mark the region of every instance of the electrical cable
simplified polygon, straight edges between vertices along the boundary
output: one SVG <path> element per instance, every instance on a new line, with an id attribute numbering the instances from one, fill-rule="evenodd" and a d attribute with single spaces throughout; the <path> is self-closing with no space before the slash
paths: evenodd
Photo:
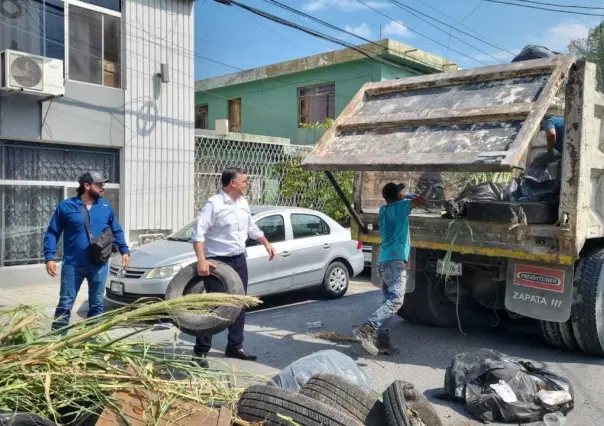
<path id="1" fill-rule="evenodd" d="M 543 2 L 532 0 L 514 0 L 518 2 L 530 3 L 540 5 L 552 6 L 556 7 L 565 8 L 576 8 L 580 9 L 597 10 L 604 10 L 604 7 L 589 6 L 569 5 L 560 4 L 554 3 Z"/>
<path id="2" fill-rule="evenodd" d="M 603 17 L 604 14 L 599 14 L 584 12 L 579 12 L 548 8 L 536 6 L 533 6 L 525 4 L 514 3 L 505 1 L 497 0 L 484 0 L 492 3 L 497 3 L 506 5 L 510 5 L 520 7 L 534 9 L 547 11 L 567 14 L 589 16 L 594 16 Z"/>

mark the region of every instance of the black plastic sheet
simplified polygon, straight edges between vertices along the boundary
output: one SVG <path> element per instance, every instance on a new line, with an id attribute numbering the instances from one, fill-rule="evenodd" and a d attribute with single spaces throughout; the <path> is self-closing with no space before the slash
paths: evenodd
<path id="1" fill-rule="evenodd" d="M 17 412 L 0 412 L 0 426 L 56 426 L 55 423 L 42 418 L 34 414 L 29 413 Z"/>
<path id="2" fill-rule="evenodd" d="M 444 389 L 446 396 L 458 400 L 465 401 L 466 407 L 471 414 L 485 423 L 496 421 L 509 422 L 534 422 L 542 420 L 545 414 L 558 411 L 565 415 L 574 408 L 574 392 L 568 380 L 550 371 L 546 367 L 515 359 L 505 354 L 489 349 L 483 349 L 477 351 L 461 353 L 454 357 L 450 366 L 446 369 Z M 572 397 L 571 401 L 555 406 L 545 406 L 537 396 L 539 390 L 552 391 L 568 391 Z M 490 385 L 496 385 L 504 381 L 514 393 L 516 402 L 508 402 Z"/>

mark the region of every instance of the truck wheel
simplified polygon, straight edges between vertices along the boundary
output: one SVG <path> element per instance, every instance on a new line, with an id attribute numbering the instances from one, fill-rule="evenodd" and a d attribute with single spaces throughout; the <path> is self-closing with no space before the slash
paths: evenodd
<path id="1" fill-rule="evenodd" d="M 551 345 L 563 349 L 567 349 L 573 351 L 577 350 L 577 343 L 575 339 L 571 322 L 569 321 L 561 323 L 546 321 L 540 321 L 543 336 L 546 342 Z"/>
<path id="2" fill-rule="evenodd" d="M 445 285 L 443 278 L 435 273 L 424 271 L 425 272 L 416 274 L 416 284 L 414 292 L 405 295 L 403 306 L 399 311 L 399 315 L 404 319 L 408 319 L 414 322 L 431 326 L 442 327 L 448 327 L 457 322 L 457 318 L 456 305 L 445 292 Z M 458 307 L 461 311 L 462 306 Z"/>
<path id="3" fill-rule="evenodd" d="M 572 303 L 571 314 L 571 323 L 578 346 L 586 353 L 597 356 L 604 357 L 604 254 L 604 247 L 586 253 L 579 261 L 576 270 L 574 286 L 576 293 L 576 300 Z"/>

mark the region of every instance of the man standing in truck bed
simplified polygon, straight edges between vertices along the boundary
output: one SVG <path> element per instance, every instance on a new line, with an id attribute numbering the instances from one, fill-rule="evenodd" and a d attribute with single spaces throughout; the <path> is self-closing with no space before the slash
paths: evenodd
<path id="1" fill-rule="evenodd" d="M 422 205 L 430 195 L 433 189 L 440 186 L 439 184 L 430 185 L 420 196 L 411 200 L 406 198 L 402 191 L 406 185 L 389 182 L 382 188 L 382 195 L 387 204 L 381 207 L 379 213 L 379 223 L 381 238 L 379 258 L 379 275 L 382 282 L 382 289 L 384 297 L 382 304 L 368 319 L 361 327 L 353 330 L 353 334 L 361 343 L 364 349 L 373 355 L 377 355 L 381 350 L 387 354 L 395 354 L 400 351 L 391 345 L 388 330 L 388 324 L 390 320 L 402 306 L 405 293 L 407 277 L 406 265 L 408 261 L 410 251 L 409 218 L 412 209 Z"/>

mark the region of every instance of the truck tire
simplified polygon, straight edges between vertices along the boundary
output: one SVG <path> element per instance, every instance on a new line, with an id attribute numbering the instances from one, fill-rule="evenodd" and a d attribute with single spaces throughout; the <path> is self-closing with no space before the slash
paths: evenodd
<path id="1" fill-rule="evenodd" d="M 249 422 L 260 422 L 264 425 L 270 426 L 275 425 L 291 426 L 293 423 L 302 426 L 360 426 L 364 424 L 349 415 L 307 396 L 281 388 L 263 385 L 254 385 L 247 388 L 243 393 L 237 404 L 238 417 Z"/>
<path id="2" fill-rule="evenodd" d="M 571 321 L 576 341 L 581 350 L 587 354 L 604 357 L 604 247 L 587 252 L 578 262 L 575 275 L 574 285 L 576 296 L 571 308 Z"/>
<path id="3" fill-rule="evenodd" d="M 213 261 L 217 268 L 211 268 L 209 277 L 200 277 L 197 272 L 197 263 L 185 267 L 171 280 L 166 292 L 166 301 L 190 294 L 201 294 L 205 292 L 211 293 L 215 292 L 240 295 L 245 293 L 241 279 L 234 269 L 224 263 L 214 260 Z M 229 327 L 239 315 L 242 308 L 235 306 L 220 306 L 212 310 L 213 316 L 209 316 L 185 311 L 174 311 L 172 322 L 183 332 L 192 336 L 201 336 L 217 334 Z"/>
<path id="4" fill-rule="evenodd" d="M 352 382 L 337 375 L 329 373 L 320 373 L 312 376 L 304 385 L 300 391 L 300 393 L 346 413 L 360 421 L 367 426 L 381 426 L 385 424 L 384 411 L 383 403 L 370 393 L 361 387 Z"/>
<path id="5" fill-rule="evenodd" d="M 405 295 L 403 305 L 398 313 L 403 319 L 407 319 L 417 323 L 437 327 L 448 327 L 457 323 L 457 313 L 455 304 L 446 297 L 444 290 L 444 284 L 439 276 L 432 272 L 425 271 L 416 275 L 416 284 L 414 292 Z M 463 309 L 460 305 L 459 310 Z"/>
<path id="6" fill-rule="evenodd" d="M 559 348 L 573 351 L 577 350 L 577 343 L 575 339 L 571 322 L 569 321 L 562 323 L 546 321 L 540 321 L 542 334 L 546 342 L 551 345 Z"/>

